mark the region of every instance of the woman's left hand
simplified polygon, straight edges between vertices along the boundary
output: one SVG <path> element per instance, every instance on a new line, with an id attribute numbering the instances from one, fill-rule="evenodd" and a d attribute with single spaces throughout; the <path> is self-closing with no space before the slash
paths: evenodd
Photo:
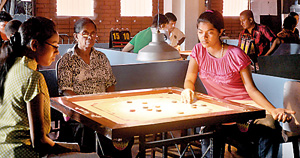
<path id="1" fill-rule="evenodd" d="M 271 112 L 273 113 L 271 113 L 274 119 L 280 122 L 284 122 L 282 123 L 288 122 L 292 120 L 292 118 L 291 114 L 295 114 L 296 113 L 295 111 L 281 108 L 277 108 L 273 111 Z"/>

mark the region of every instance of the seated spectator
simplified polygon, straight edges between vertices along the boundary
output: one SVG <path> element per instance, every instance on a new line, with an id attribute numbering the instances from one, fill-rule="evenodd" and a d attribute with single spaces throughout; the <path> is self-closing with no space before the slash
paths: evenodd
<path id="1" fill-rule="evenodd" d="M 105 92 L 110 92 L 114 91 L 116 80 L 115 76 L 114 76 L 108 59 L 105 54 L 97 50 L 93 47 L 97 36 L 97 28 L 95 23 L 90 18 L 81 18 L 74 24 L 74 38 L 77 42 L 72 49 L 69 49 L 67 53 L 59 60 L 57 67 L 57 73 L 59 89 L 63 95 L 74 95 L 93 94 Z M 95 135 L 93 130 L 74 120 L 71 119 L 66 122 L 70 130 L 60 132 L 70 141 L 78 142 L 83 152 L 95 152 Z M 133 139 L 131 139 L 119 142 L 113 142 L 101 134 L 98 134 L 103 151 L 105 156 L 110 156 L 116 158 L 127 157 L 131 157 L 131 148 L 133 144 Z"/>
<path id="2" fill-rule="evenodd" d="M 299 21 L 299 15 L 295 12 L 290 12 L 288 16 L 294 17 L 297 21 L 296 25 L 297 26 L 297 25 Z M 295 28 L 294 31 L 295 35 L 296 33 L 299 37 L 299 31 L 296 26 Z"/>
<path id="3" fill-rule="evenodd" d="M 239 38 L 239 42 L 238 46 L 241 47 L 241 45 L 242 41 L 249 40 L 253 40 L 254 42 L 254 54 L 248 54 L 251 59 L 254 63 L 257 63 L 257 57 L 260 56 L 266 56 L 270 54 L 275 50 L 276 46 L 276 44 L 273 41 L 276 39 L 276 35 L 266 26 L 261 24 L 257 24 L 254 19 L 253 12 L 250 10 L 245 10 L 240 13 L 240 21 L 242 26 L 244 30 L 240 33 Z M 270 42 L 273 42 L 271 48 L 270 46 Z"/>
<path id="4" fill-rule="evenodd" d="M 2 44 L 5 40 L 9 40 L 8 39 L 5 33 L 5 27 L 7 23 L 11 20 L 12 20 L 12 18 L 10 14 L 4 11 L 1 11 L 0 14 L 0 45 L 2 45 Z"/>
<path id="5" fill-rule="evenodd" d="M 277 34 L 277 36 L 280 40 L 280 43 L 299 43 L 299 37 L 294 31 L 297 24 L 297 20 L 293 17 L 289 16 L 284 19 L 283 27 L 282 31 Z"/>
<path id="6" fill-rule="evenodd" d="M 174 47 L 179 49 L 180 51 L 180 45 L 184 42 L 185 38 L 185 36 L 183 32 L 181 31 L 176 27 L 175 27 L 177 20 L 177 18 L 173 13 L 169 12 L 164 15 L 167 17 L 167 18 L 169 22 L 167 25 L 168 31 L 170 33 L 170 37 L 171 43 L 170 45 Z"/>
<path id="7" fill-rule="evenodd" d="M 160 33 L 164 33 L 165 37 L 165 41 L 170 44 L 170 40 L 168 31 L 167 30 L 166 26 L 168 23 L 168 19 L 163 14 L 159 14 L 159 24 L 158 23 L 158 15 L 156 15 L 153 19 L 152 26 L 147 28 L 147 29 L 141 31 L 133 37 L 133 39 L 121 50 L 124 52 L 129 52 L 133 50 L 133 53 L 138 53 L 140 49 L 141 49 L 148 45 L 152 40 L 152 34 L 158 31 L 157 30 L 158 24 Z"/>
<path id="8" fill-rule="evenodd" d="M 8 22 L 5 27 L 5 33 L 8 40 L 9 40 L 11 36 L 15 34 L 17 31 L 18 33 L 18 30 L 20 26 L 22 23 L 21 21 L 17 20 L 12 20 Z"/>

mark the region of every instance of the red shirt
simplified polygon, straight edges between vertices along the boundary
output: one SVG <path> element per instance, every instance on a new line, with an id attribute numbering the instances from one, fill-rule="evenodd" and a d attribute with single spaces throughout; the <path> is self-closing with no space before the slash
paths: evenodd
<path id="1" fill-rule="evenodd" d="M 247 29 L 244 30 L 240 33 L 239 38 L 239 42 L 238 46 L 240 47 L 241 46 L 241 42 L 243 39 L 244 38 L 249 38 L 253 40 L 254 40 L 255 48 L 255 53 L 259 56 L 266 54 L 267 52 L 270 48 L 270 42 L 272 42 L 275 40 L 276 36 L 267 26 L 255 23 L 255 27 L 253 28 L 251 33 L 249 33 Z"/>
<path id="2" fill-rule="evenodd" d="M 199 67 L 198 69 L 200 78 L 207 91 L 208 95 L 224 99 L 235 100 L 251 100 L 251 99 L 246 90 L 243 83 L 241 78 L 240 71 L 248 66 L 251 62 L 249 57 L 238 47 L 229 45 L 227 50 L 225 54 L 222 58 L 216 58 L 210 55 L 200 42 L 194 47 L 190 56 L 195 59 Z"/>

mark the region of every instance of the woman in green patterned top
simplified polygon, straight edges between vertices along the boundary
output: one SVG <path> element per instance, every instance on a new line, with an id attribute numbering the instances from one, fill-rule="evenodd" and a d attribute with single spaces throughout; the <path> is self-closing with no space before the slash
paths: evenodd
<path id="1" fill-rule="evenodd" d="M 41 17 L 32 17 L 23 23 L 20 27 L 19 32 L 12 37 L 9 43 L 7 42 L 1 47 L 0 62 L 0 157 L 41 157 L 50 154 L 55 154 L 73 151 L 72 150 L 61 146 L 56 143 L 47 136 L 50 131 L 50 100 L 46 83 L 44 77 L 40 72 L 36 71 L 37 65 L 48 66 L 54 61 L 55 57 L 58 53 L 58 47 L 59 37 L 54 24 L 51 20 Z"/>

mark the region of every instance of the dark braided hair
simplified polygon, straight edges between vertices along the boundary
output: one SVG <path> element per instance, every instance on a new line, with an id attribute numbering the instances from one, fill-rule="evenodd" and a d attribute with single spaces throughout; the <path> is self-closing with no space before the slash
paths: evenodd
<path id="1" fill-rule="evenodd" d="M 0 97 L 1 101 L 3 99 L 4 91 L 4 83 L 6 79 L 6 76 L 10 69 L 13 65 L 17 57 L 21 57 L 28 54 L 28 53 L 32 53 L 32 52 L 29 45 L 31 41 L 31 40 L 35 39 L 36 40 L 41 44 L 43 44 L 46 40 L 50 38 L 55 34 L 56 34 L 56 30 L 54 22 L 46 18 L 42 17 L 32 17 L 23 23 L 20 27 L 18 32 L 16 32 L 12 37 L 11 35 L 10 41 L 7 41 L 1 46 L 0 51 Z"/>

